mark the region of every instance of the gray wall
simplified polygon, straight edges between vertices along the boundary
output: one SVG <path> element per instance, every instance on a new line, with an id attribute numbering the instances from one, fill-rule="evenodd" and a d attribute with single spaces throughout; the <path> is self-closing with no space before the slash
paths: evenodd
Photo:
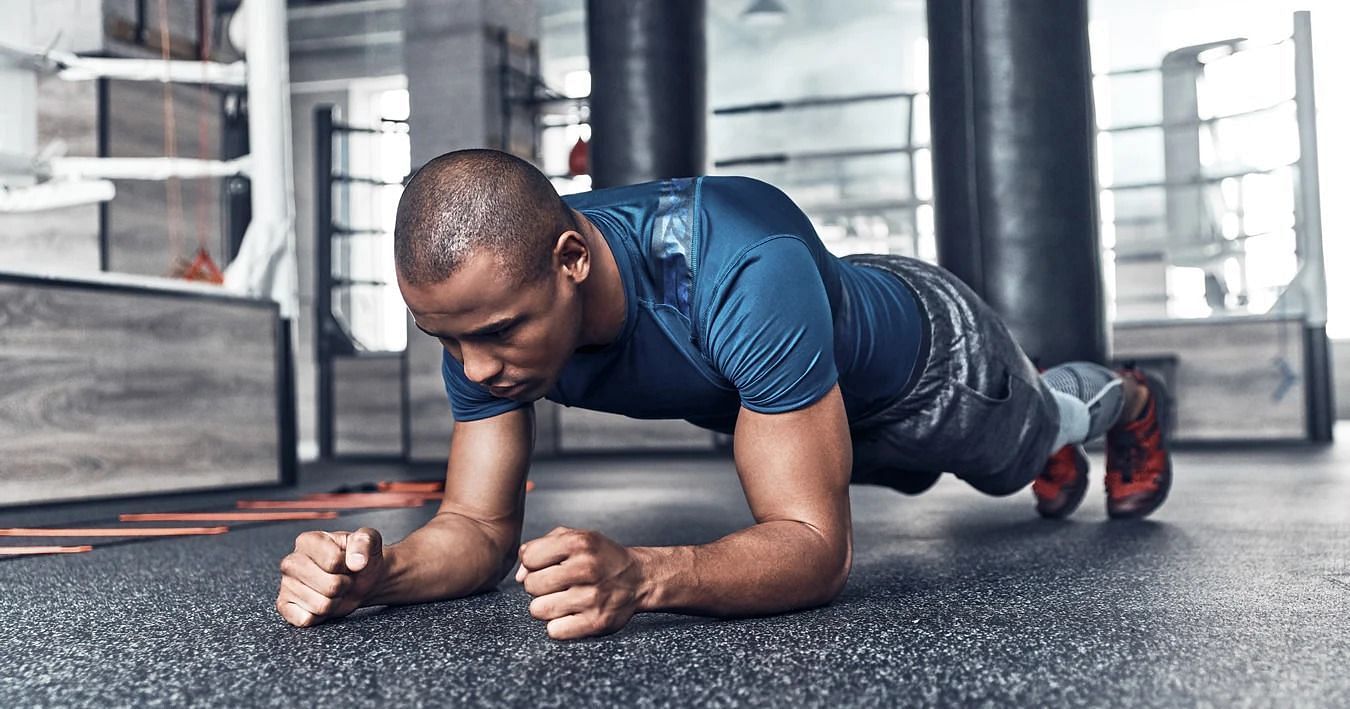
<path id="1" fill-rule="evenodd" d="M 87 205 L 65 209 L 8 214 L 0 212 L 0 268 L 40 273 L 73 274 L 97 272 L 99 268 L 98 235 L 98 205 Z M 97 155 L 96 88 L 93 82 L 72 83 L 51 76 L 39 77 L 37 88 L 38 114 L 38 150 L 58 139 L 67 145 L 66 155 L 73 157 L 92 157 Z"/>
<path id="2" fill-rule="evenodd" d="M 1335 402 L 1337 413 L 1337 418 L 1343 420 L 1350 420 L 1350 340 L 1332 340 L 1332 374 L 1335 385 Z"/>
<path id="3" fill-rule="evenodd" d="M 317 454 L 314 346 L 314 184 L 313 160 L 314 152 L 313 109 L 320 104 L 332 104 L 344 111 L 346 107 L 348 92 L 341 89 L 313 90 L 292 90 L 291 100 L 296 219 L 296 228 L 299 296 L 298 339 L 295 356 L 298 433 L 302 458 L 310 458 Z M 308 59 L 299 59 L 302 65 Z M 293 56 L 293 66 L 298 62 Z"/>

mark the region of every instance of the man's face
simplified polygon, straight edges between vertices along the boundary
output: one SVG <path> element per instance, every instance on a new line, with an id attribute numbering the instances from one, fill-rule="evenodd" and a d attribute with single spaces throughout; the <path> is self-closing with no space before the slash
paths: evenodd
<path id="1" fill-rule="evenodd" d="M 440 283 L 415 287 L 400 281 L 401 292 L 418 327 L 441 341 L 446 350 L 462 364 L 467 378 L 487 388 L 494 396 L 527 402 L 540 398 L 552 388 L 580 338 L 581 311 L 576 284 L 570 272 L 556 265 L 535 281 L 520 283 L 503 272 L 493 253 L 482 251 L 471 255 L 458 271 Z"/>

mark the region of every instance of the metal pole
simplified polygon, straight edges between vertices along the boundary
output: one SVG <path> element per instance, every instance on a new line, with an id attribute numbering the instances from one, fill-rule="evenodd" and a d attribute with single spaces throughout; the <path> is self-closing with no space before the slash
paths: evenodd
<path id="1" fill-rule="evenodd" d="M 1294 25 L 1296 101 L 1300 151 L 1298 164 L 1298 249 L 1306 276 L 1303 281 L 1306 292 L 1306 319 L 1310 326 L 1325 327 L 1327 302 L 1320 200 L 1317 127 L 1313 63 L 1311 19 L 1308 11 L 1295 12 Z"/>
<path id="2" fill-rule="evenodd" d="M 334 110 L 333 105 L 321 105 L 314 109 L 315 258 L 314 335 L 317 408 L 317 435 L 320 460 L 331 460 L 334 455 L 333 416 L 333 364 L 329 343 L 331 339 L 332 273 L 332 145 Z"/>
<path id="3" fill-rule="evenodd" d="M 97 156 L 101 158 L 109 157 L 110 153 L 111 134 L 110 83 L 108 79 L 99 79 L 96 83 Z M 109 204 L 106 200 L 98 203 L 99 270 L 105 272 L 110 270 L 111 253 L 110 245 L 111 229 Z"/>
<path id="4" fill-rule="evenodd" d="M 501 119 L 499 149 L 504 152 L 511 152 L 512 104 L 511 60 L 509 46 L 508 34 L 506 28 L 500 28 L 493 34 L 498 45 L 498 96 Z"/>
<path id="5" fill-rule="evenodd" d="M 1300 147 L 1300 157 L 1298 162 L 1297 247 L 1302 264 L 1298 279 L 1304 305 L 1308 432 L 1311 441 L 1332 442 L 1335 413 L 1333 395 L 1334 385 L 1329 343 L 1326 333 L 1327 295 L 1320 202 L 1320 193 L 1311 15 L 1308 11 L 1299 11 L 1294 14 L 1295 96 Z"/>

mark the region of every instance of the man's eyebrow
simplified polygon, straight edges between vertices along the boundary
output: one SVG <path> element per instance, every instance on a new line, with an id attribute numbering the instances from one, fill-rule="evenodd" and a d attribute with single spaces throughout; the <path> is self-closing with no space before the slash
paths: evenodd
<path id="1" fill-rule="evenodd" d="M 488 334 L 514 324 L 520 319 L 518 316 L 509 316 L 492 322 L 468 332 L 463 336 L 478 336 Z M 433 332 L 424 328 L 414 320 L 415 327 L 432 337 L 448 339 L 455 339 L 449 335 Z"/>
<path id="2" fill-rule="evenodd" d="M 518 322 L 521 318 L 517 316 L 510 316 L 501 318 L 488 324 L 465 333 L 466 336 L 475 336 L 487 334 L 503 329 Z"/>

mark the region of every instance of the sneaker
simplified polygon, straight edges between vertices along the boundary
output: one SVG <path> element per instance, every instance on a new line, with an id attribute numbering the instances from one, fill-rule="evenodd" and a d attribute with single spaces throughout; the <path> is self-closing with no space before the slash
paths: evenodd
<path id="1" fill-rule="evenodd" d="M 1146 386 L 1149 395 L 1143 413 L 1135 420 L 1116 424 L 1107 434 L 1106 449 L 1107 472 L 1106 476 L 1107 510 L 1111 518 L 1141 518 L 1151 513 L 1164 502 L 1170 489 L 1172 473 L 1169 445 L 1170 410 L 1168 393 L 1160 378 L 1137 369 L 1127 368 L 1120 373 Z"/>
<path id="2" fill-rule="evenodd" d="M 1088 484 L 1089 462 L 1081 445 L 1066 445 L 1051 456 L 1044 470 L 1034 481 L 1032 487 L 1036 500 L 1036 510 L 1043 518 L 1063 518 L 1072 513 L 1084 498 Z"/>

